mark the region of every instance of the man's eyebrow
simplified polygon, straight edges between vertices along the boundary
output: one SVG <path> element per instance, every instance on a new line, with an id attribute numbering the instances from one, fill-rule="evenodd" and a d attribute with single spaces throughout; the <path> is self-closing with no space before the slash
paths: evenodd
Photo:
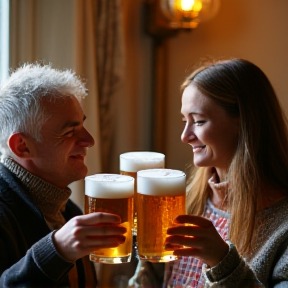
<path id="1" fill-rule="evenodd" d="M 79 121 L 69 121 L 67 122 L 59 129 L 64 130 L 71 127 L 75 127 L 81 124 Z M 84 115 L 83 118 L 83 123 L 86 119 L 86 115 Z"/>

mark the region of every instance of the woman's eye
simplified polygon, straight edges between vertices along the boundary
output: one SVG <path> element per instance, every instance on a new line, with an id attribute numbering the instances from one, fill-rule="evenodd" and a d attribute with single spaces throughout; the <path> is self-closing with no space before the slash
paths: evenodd
<path id="1" fill-rule="evenodd" d="M 194 121 L 194 123 L 196 126 L 200 126 L 204 124 L 206 122 L 203 120 L 199 121 Z"/>

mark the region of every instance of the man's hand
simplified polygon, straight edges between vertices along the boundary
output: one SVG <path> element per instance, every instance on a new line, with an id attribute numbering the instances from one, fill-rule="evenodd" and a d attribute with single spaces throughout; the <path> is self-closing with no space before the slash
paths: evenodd
<path id="1" fill-rule="evenodd" d="M 57 250 L 64 259 L 73 262 L 87 255 L 94 250 L 102 248 L 109 248 L 116 247 L 125 242 L 125 236 L 122 234 L 126 233 L 126 228 L 119 226 L 121 220 L 119 216 L 108 213 L 96 212 L 86 215 L 76 216 L 69 221 L 60 229 L 54 233 L 54 243 Z"/>

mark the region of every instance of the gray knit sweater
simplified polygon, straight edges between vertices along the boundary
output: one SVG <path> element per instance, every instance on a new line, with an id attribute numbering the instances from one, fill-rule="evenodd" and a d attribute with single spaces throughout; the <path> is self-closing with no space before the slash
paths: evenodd
<path id="1" fill-rule="evenodd" d="M 257 214 L 255 237 L 254 236 L 252 245 L 253 249 L 249 256 L 245 259 L 240 256 L 232 243 L 229 243 L 230 249 L 226 257 L 216 266 L 209 270 L 204 263 L 202 271 L 202 276 L 205 280 L 205 287 L 218 288 L 223 287 L 227 288 L 246 287 L 268 287 L 281 288 L 288 287 L 288 198 L 283 199 L 285 200 L 280 201 Z"/>

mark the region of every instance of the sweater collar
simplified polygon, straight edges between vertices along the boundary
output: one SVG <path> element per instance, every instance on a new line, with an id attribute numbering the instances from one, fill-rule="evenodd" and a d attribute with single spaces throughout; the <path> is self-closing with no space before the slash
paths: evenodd
<path id="1" fill-rule="evenodd" d="M 53 229 L 56 228 L 60 228 L 66 222 L 61 212 L 64 212 L 66 204 L 71 194 L 71 191 L 68 187 L 64 189 L 55 186 L 34 175 L 27 170 L 10 157 L 4 159 L 3 164 L 22 182 L 24 186 L 28 188 L 26 191 L 27 195 L 39 210 L 42 212 L 49 227 Z"/>

